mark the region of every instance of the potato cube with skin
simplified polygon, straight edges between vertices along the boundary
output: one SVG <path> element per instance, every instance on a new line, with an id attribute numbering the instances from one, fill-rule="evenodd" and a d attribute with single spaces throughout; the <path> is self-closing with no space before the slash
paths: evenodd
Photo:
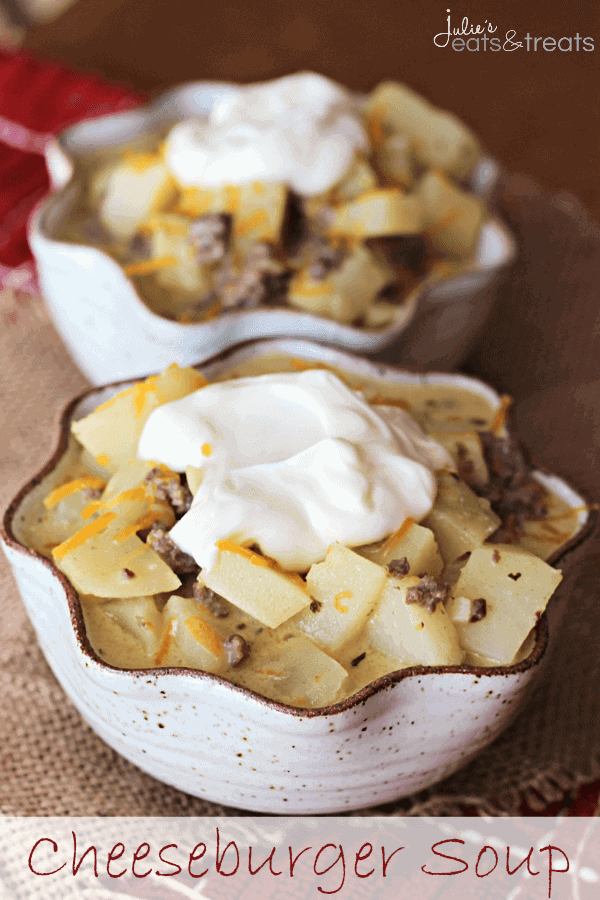
<path id="1" fill-rule="evenodd" d="M 111 172 L 107 177 L 99 210 L 100 220 L 110 233 L 123 240 L 130 239 L 147 218 L 153 213 L 165 208 L 175 197 L 175 183 L 167 168 L 158 155 L 146 154 L 133 154 Z"/>
<path id="2" fill-rule="evenodd" d="M 275 628 L 310 604 L 311 598 L 305 584 L 299 576 L 284 572 L 272 561 L 246 548 L 229 541 L 221 541 L 216 564 L 207 572 L 203 570 L 202 575 L 205 585 L 267 626 Z"/>
<path id="3" fill-rule="evenodd" d="M 423 521 L 423 525 L 432 529 L 444 561 L 448 564 L 453 562 L 465 553 L 478 547 L 501 525 L 501 520 L 491 509 L 488 502 L 480 498 L 463 483 L 450 474 L 443 474 L 438 477 L 438 491 L 434 505 L 430 513 Z"/>
<path id="4" fill-rule="evenodd" d="M 432 613 L 417 603 L 406 603 L 408 589 L 417 585 L 420 579 L 411 575 L 401 578 L 388 578 L 376 611 L 367 627 L 367 634 L 370 641 L 379 651 L 404 662 L 410 660 L 412 664 L 435 666 L 461 664 L 465 654 L 460 646 L 457 632 L 441 602 Z"/>
<path id="5" fill-rule="evenodd" d="M 248 659 L 236 671 L 236 679 L 240 684 L 274 700 L 300 707 L 315 708 L 335 703 L 347 678 L 346 669 L 318 647 L 305 636 L 294 632 L 286 623 L 273 633 L 270 641 L 265 640 L 253 645 Z"/>
<path id="6" fill-rule="evenodd" d="M 223 636 L 220 632 L 220 623 L 209 611 L 195 600 L 172 595 L 169 599 L 162 612 L 163 630 L 161 640 L 154 659 L 154 665 L 184 667 L 198 669 L 215 673 L 223 671 L 226 667 L 226 657 L 222 646 Z"/>
<path id="7" fill-rule="evenodd" d="M 387 566 L 394 560 L 406 558 L 409 565 L 409 570 L 408 574 L 419 575 L 426 573 L 436 577 L 441 574 L 444 564 L 432 531 L 415 523 L 414 519 L 408 518 L 399 529 L 381 543 L 359 548 L 357 552 L 381 566 Z"/>
<path id="8" fill-rule="evenodd" d="M 136 457 L 138 444 L 144 425 L 151 412 L 159 405 L 178 399 L 204 386 L 207 380 L 192 368 L 173 365 L 159 375 L 150 377 L 115 395 L 87 416 L 73 423 L 71 429 L 76 438 L 98 463 L 112 473 L 125 466 Z"/>
<path id="9" fill-rule="evenodd" d="M 486 602 L 486 614 L 484 618 L 472 623 L 457 624 L 461 645 L 470 652 L 499 661 L 503 665 L 510 664 L 546 606 L 562 577 L 561 573 L 528 551 L 514 545 L 497 545 L 480 547 L 472 553 L 453 591 L 454 597 L 463 597 L 473 600 L 483 598 Z"/>
<path id="10" fill-rule="evenodd" d="M 332 544 L 324 561 L 313 565 L 307 576 L 307 586 L 311 598 L 317 602 L 290 621 L 290 625 L 308 636 L 325 651 L 333 653 L 353 638 L 365 625 L 368 615 L 375 606 L 386 579 L 386 570 L 340 544 Z"/>

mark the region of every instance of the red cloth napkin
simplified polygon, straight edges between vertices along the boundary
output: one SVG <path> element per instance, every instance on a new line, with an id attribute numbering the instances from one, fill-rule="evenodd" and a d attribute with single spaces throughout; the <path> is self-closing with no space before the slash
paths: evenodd
<path id="1" fill-rule="evenodd" d="M 107 83 L 95 76 L 71 71 L 56 61 L 36 58 L 25 52 L 11 53 L 0 51 L 0 287 L 10 271 L 32 259 L 26 237 L 27 220 L 34 207 L 50 188 L 43 155 L 45 143 L 66 127 L 78 121 L 129 109 L 140 105 L 145 98 L 127 87 Z"/>

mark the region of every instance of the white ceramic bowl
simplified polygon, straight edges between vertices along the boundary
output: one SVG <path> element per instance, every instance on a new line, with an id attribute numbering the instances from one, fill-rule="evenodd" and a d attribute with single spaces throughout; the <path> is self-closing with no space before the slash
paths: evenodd
<path id="1" fill-rule="evenodd" d="M 37 264 L 42 292 L 56 327 L 78 366 L 94 384 L 135 377 L 174 362 L 185 365 L 207 358 L 236 343 L 251 339 L 284 336 L 313 339 L 354 352 L 372 355 L 385 353 L 388 360 L 421 368 L 432 366 L 448 370 L 464 359 L 495 302 L 502 275 L 515 256 L 515 242 L 503 224 L 493 217 L 484 225 L 473 263 L 466 272 L 439 282 L 426 277 L 411 297 L 400 307 L 392 325 L 376 331 L 346 325 L 290 309 L 266 309 L 232 312 L 202 324 L 180 324 L 156 315 L 144 303 L 119 264 L 98 248 L 65 242 L 55 238 L 71 214 L 79 190 L 75 165 L 104 149 L 130 144 L 146 133 L 165 128 L 183 117 L 206 115 L 216 97 L 229 89 L 227 85 L 198 81 L 170 91 L 142 109 L 86 121 L 65 131 L 47 150 L 47 163 L 53 185 L 59 191 L 44 202 L 30 221 L 29 240 Z M 474 194 L 489 200 L 499 177 L 496 163 L 484 157 L 473 171 L 470 187 Z"/>
<path id="2" fill-rule="evenodd" d="M 548 658 L 548 633 L 556 635 L 567 596 L 559 587 L 540 623 L 533 651 L 525 661 L 506 668 L 493 669 L 413 667 L 382 677 L 349 699 L 324 709 L 304 710 L 284 706 L 210 674 L 184 669 L 118 670 L 98 660 L 87 641 L 77 594 L 53 564 L 23 546 L 19 539 L 22 520 L 45 492 L 44 482 L 65 450 L 71 420 L 84 416 L 128 384 L 121 384 L 93 390 L 70 403 L 63 415 L 57 449 L 40 474 L 21 490 L 4 515 L 2 543 L 44 654 L 64 690 L 86 721 L 110 746 L 149 774 L 190 794 L 242 808 L 269 813 L 300 814 L 335 813 L 386 802 L 427 787 L 461 767 L 498 736 L 512 718 Z M 390 381 L 453 384 L 470 388 L 498 405 L 500 397 L 484 383 L 463 376 L 440 374 L 417 375 L 363 360 L 315 344 L 283 340 L 253 343 L 230 350 L 200 368 L 210 379 L 244 360 L 275 351 L 336 365 L 361 376 L 381 376 Z M 538 474 L 540 480 L 575 508 L 586 502 L 559 477 Z M 578 536 L 559 554 L 564 564 L 570 548 L 590 531 L 593 514 L 580 511 Z"/>

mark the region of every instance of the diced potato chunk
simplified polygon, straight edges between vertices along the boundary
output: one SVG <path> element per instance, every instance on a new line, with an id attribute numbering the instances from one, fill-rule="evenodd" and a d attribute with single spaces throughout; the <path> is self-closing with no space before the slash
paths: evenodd
<path id="1" fill-rule="evenodd" d="M 423 226 L 422 199 L 415 194 L 408 194 L 399 188 L 382 188 L 369 191 L 342 205 L 337 208 L 335 218 L 330 230 L 332 235 L 350 236 L 363 239 L 389 235 L 410 235 L 419 233 Z"/>
<path id="2" fill-rule="evenodd" d="M 452 114 L 438 110 L 405 85 L 393 82 L 383 82 L 371 94 L 365 107 L 369 120 L 375 120 L 379 125 L 395 134 L 407 135 L 411 140 L 413 150 L 419 161 L 425 165 L 438 167 L 460 180 L 466 177 L 472 169 L 480 153 L 478 141 L 468 128 Z"/>
<path id="3" fill-rule="evenodd" d="M 160 613 L 151 597 L 137 597 L 121 600 L 104 600 L 97 597 L 82 595 L 81 601 L 86 633 L 93 648 L 98 655 L 110 664 L 122 668 L 144 668 L 153 664 L 153 658 L 157 650 L 161 634 L 162 622 Z"/>
<path id="4" fill-rule="evenodd" d="M 376 156 L 378 167 L 387 179 L 407 187 L 412 185 L 414 178 L 414 166 L 409 139 L 403 135 L 393 134 L 383 139 L 376 152 Z"/>
<path id="5" fill-rule="evenodd" d="M 347 201 L 352 200 L 364 192 L 377 188 L 378 184 L 378 179 L 375 172 L 367 160 L 362 155 L 357 154 L 350 168 L 344 177 L 334 188 L 335 198 L 338 201 Z"/>
<path id="6" fill-rule="evenodd" d="M 188 466 L 185 473 L 187 481 L 188 487 L 194 497 L 202 483 L 205 473 L 203 469 L 193 466 Z"/>
<path id="7" fill-rule="evenodd" d="M 473 552 L 462 572 L 453 592 L 456 597 L 464 597 L 473 600 L 483 597 L 486 601 L 486 617 L 477 622 L 456 625 L 462 646 L 471 652 L 497 660 L 503 665 L 510 664 L 546 606 L 549 599 L 561 580 L 562 574 L 529 552 L 515 546 L 498 544 L 479 548 Z"/>
<path id="8" fill-rule="evenodd" d="M 481 227 L 486 213 L 484 201 L 464 192 L 445 177 L 440 171 L 430 171 L 422 178 L 417 187 L 416 193 L 422 205 L 427 235 L 436 248 L 445 253 L 461 257 L 470 257 L 475 250 Z"/>
<path id="9" fill-rule="evenodd" d="M 235 211 L 238 197 L 237 189 L 229 186 L 223 186 L 213 190 L 193 187 L 186 187 L 181 190 L 176 206 L 176 212 L 191 218 L 197 218 L 211 214 L 230 213 Z"/>
<path id="10" fill-rule="evenodd" d="M 310 607 L 294 618 L 290 625 L 307 635 L 319 646 L 328 652 L 334 652 L 353 638 L 364 625 L 370 612 L 375 606 L 386 579 L 386 570 L 340 544 L 332 544 L 324 561 L 313 565 L 307 576 L 307 584 L 310 595 L 321 606 L 315 613 Z"/>
<path id="11" fill-rule="evenodd" d="M 272 244 L 278 244 L 280 240 L 288 203 L 288 189 L 286 184 L 254 182 L 238 186 L 239 200 L 233 220 L 232 233 L 234 251 L 243 259 L 251 247 L 258 242 L 266 242 Z"/>
<path id="12" fill-rule="evenodd" d="M 406 557 L 410 568 L 408 574 L 419 575 L 426 573 L 436 577 L 440 574 L 444 566 L 433 532 L 429 529 L 418 525 L 409 517 L 400 528 L 381 543 L 359 548 L 357 552 L 381 566 L 387 566 L 394 560 Z"/>
<path id="13" fill-rule="evenodd" d="M 154 664 L 161 666 L 173 666 L 193 668 L 215 673 L 220 672 L 226 667 L 226 659 L 222 644 L 222 636 L 218 630 L 218 621 L 200 604 L 195 600 L 174 595 L 170 597 L 162 613 L 163 631 L 161 642 L 154 659 Z"/>
<path id="14" fill-rule="evenodd" d="M 464 454 L 465 459 L 472 464 L 474 479 L 481 484 L 486 484 L 489 479 L 489 475 L 483 452 L 481 441 L 477 432 L 437 431 L 431 431 L 430 436 L 439 443 L 446 448 L 458 465 L 461 454 Z"/>
<path id="15" fill-rule="evenodd" d="M 383 328 L 391 324 L 398 314 L 399 306 L 395 304 L 385 301 L 373 301 L 369 307 L 365 311 L 364 316 L 366 328 Z"/>
<path id="16" fill-rule="evenodd" d="M 460 646 L 456 630 L 441 603 L 437 605 L 435 612 L 430 613 L 417 603 L 406 604 L 407 590 L 419 583 L 419 578 L 410 575 L 400 579 L 388 578 L 376 611 L 368 625 L 367 632 L 369 639 L 377 649 L 393 658 L 404 661 L 411 660 L 413 664 L 418 664 L 434 666 L 459 664 L 463 661 L 464 653 Z"/>
<path id="17" fill-rule="evenodd" d="M 501 520 L 491 509 L 488 502 L 478 497 L 465 484 L 448 474 L 441 474 L 438 479 L 438 491 L 433 509 L 422 523 L 433 531 L 444 561 L 449 564 L 467 552 L 479 547 L 501 524 Z"/>
<path id="18" fill-rule="evenodd" d="M 102 224 L 116 237 L 126 240 L 132 237 L 141 224 L 153 213 L 166 207 L 175 195 L 175 183 L 167 168 L 159 157 L 148 154 L 132 154 L 130 158 L 111 171 L 104 186 L 104 196 L 100 204 L 99 214 Z"/>
<path id="19" fill-rule="evenodd" d="M 182 582 L 162 559 L 134 533 L 124 540 L 117 539 L 123 525 L 122 519 L 111 511 L 90 523 L 53 551 L 53 557 L 57 566 L 69 579 L 78 591 L 100 597 L 127 598 L 176 590 Z M 86 536 L 86 531 L 97 524 L 105 526 L 97 533 Z M 127 576 L 126 570 L 133 574 Z"/>
<path id="20" fill-rule="evenodd" d="M 376 649 L 367 639 L 366 631 L 336 654 L 336 660 L 348 671 L 348 681 L 345 685 L 345 693 L 348 695 L 357 691 L 383 676 L 413 664 L 411 659 L 401 660 L 387 655 Z"/>
<path id="21" fill-rule="evenodd" d="M 168 227 L 168 223 L 164 222 L 163 226 L 153 229 L 151 237 L 151 251 L 153 259 L 164 260 L 165 264 L 156 270 L 155 277 L 158 283 L 167 288 L 175 288 L 200 299 L 210 292 L 212 286 L 211 267 L 199 265 L 196 258 L 194 248 L 188 238 L 187 223 L 184 231 L 174 230 Z M 179 217 L 169 217 L 173 219 L 179 219 Z"/>
<path id="22" fill-rule="evenodd" d="M 348 676 L 345 668 L 317 647 L 305 635 L 294 633 L 284 625 L 277 632 L 270 643 L 265 642 L 257 647 L 253 646 L 250 656 L 236 671 L 236 681 L 262 695 L 278 701 L 296 706 L 314 708 L 326 706 L 335 702 Z"/>
<path id="23" fill-rule="evenodd" d="M 192 368 L 182 368 L 175 364 L 157 376 L 153 376 L 117 394 L 85 417 L 72 424 L 72 432 L 83 446 L 103 467 L 114 473 L 136 457 L 139 439 L 148 416 L 159 405 L 181 398 L 205 385 L 205 379 Z"/>
<path id="24" fill-rule="evenodd" d="M 393 272 L 384 262 L 380 260 L 365 246 L 359 245 L 352 250 L 342 265 L 322 281 L 312 279 L 306 272 L 301 270 L 290 282 L 288 294 L 288 303 L 292 306 L 348 324 L 364 314 L 378 292 L 394 278 Z"/>
<path id="25" fill-rule="evenodd" d="M 220 549 L 216 563 L 209 572 L 202 571 L 203 582 L 210 588 L 264 624 L 272 628 L 276 628 L 309 604 L 312 600 L 301 578 L 284 572 L 265 558 L 242 547 L 232 545 L 232 549 Z"/>

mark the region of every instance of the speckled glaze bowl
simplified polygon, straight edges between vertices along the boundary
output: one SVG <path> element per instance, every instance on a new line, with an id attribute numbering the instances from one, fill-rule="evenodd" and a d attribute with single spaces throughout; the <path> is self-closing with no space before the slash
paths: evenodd
<path id="1" fill-rule="evenodd" d="M 176 361 L 183 366 L 208 358 L 234 344 L 253 339 L 285 336 L 315 340 L 360 354 L 384 354 L 392 361 L 416 367 L 452 368 L 465 358 L 494 304 L 503 275 L 516 254 L 515 242 L 505 226 L 493 217 L 484 224 L 473 262 L 461 274 L 441 280 L 429 276 L 399 308 L 393 324 L 381 330 L 365 330 L 286 308 L 231 312 L 202 324 L 181 324 L 159 316 L 146 306 L 119 264 L 98 248 L 63 241 L 57 237 L 72 214 L 79 190 L 78 167 L 100 152 L 141 141 L 146 134 L 160 132 L 184 117 L 205 117 L 216 98 L 232 88 L 225 84 L 197 82 L 172 90 L 141 110 L 103 117 L 78 124 L 65 131 L 46 151 L 47 164 L 56 193 L 45 201 L 30 221 L 29 240 L 37 265 L 42 292 L 55 325 L 76 363 L 93 384 L 138 377 Z M 470 191 L 489 201 L 499 176 L 498 164 L 486 156 L 479 161 L 471 176 Z"/>
<path id="2" fill-rule="evenodd" d="M 335 813 L 387 802 L 429 786 L 461 767 L 501 733 L 515 714 L 548 659 L 549 636 L 556 634 L 568 594 L 559 588 L 539 624 L 533 649 L 526 660 L 506 668 L 412 667 L 382 677 L 343 702 L 318 710 L 297 709 L 266 699 L 211 674 L 185 669 L 118 670 L 98 660 L 88 643 L 77 593 L 54 565 L 20 543 L 21 523 L 46 490 L 44 485 L 65 450 L 71 421 L 84 416 L 128 384 L 121 384 L 93 390 L 69 403 L 62 417 L 58 445 L 43 471 L 21 490 L 4 515 L 2 543 L 45 656 L 70 700 L 101 738 L 123 756 L 158 779 L 191 794 L 237 807 L 267 813 L 296 814 Z M 199 368 L 209 379 L 250 358 L 276 352 L 332 364 L 363 377 L 373 376 L 396 382 L 450 383 L 469 388 L 498 405 L 501 398 L 487 385 L 465 376 L 440 374 L 419 375 L 369 362 L 315 344 L 281 340 L 252 343 L 229 351 Z M 570 549 L 590 531 L 593 516 L 582 497 L 557 476 L 538 473 L 539 479 L 573 507 L 580 507 L 578 535 L 552 561 L 567 566 Z"/>

